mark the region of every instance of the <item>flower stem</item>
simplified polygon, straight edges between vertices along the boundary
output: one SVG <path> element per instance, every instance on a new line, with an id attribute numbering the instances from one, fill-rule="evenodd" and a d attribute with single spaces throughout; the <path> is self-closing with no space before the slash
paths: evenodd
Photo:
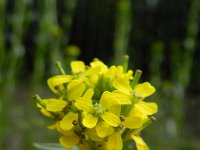
<path id="1" fill-rule="evenodd" d="M 61 63 L 58 61 L 56 62 L 55 63 L 55 64 L 60 74 L 65 75 L 66 74 L 62 66 L 61 67 Z"/>
<path id="2" fill-rule="evenodd" d="M 128 55 L 124 55 L 123 60 L 123 69 L 124 73 L 127 72 L 128 68 L 128 64 L 129 56 Z"/>
<path id="3" fill-rule="evenodd" d="M 134 78 L 132 82 L 132 86 L 133 90 L 134 88 L 139 81 L 140 77 L 141 77 L 142 71 L 138 69 L 137 69 L 135 73 Z"/>

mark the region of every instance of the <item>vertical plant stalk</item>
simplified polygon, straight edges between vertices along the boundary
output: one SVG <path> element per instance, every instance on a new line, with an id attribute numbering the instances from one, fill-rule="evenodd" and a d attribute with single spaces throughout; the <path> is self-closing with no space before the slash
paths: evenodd
<path id="1" fill-rule="evenodd" d="M 6 3 L 5 0 L 1 0 L 0 3 L 0 13 L 1 17 L 0 24 L 0 40 L 1 38 L 0 47 L 0 69 L 1 69 L 2 69 L 3 63 L 4 63 L 5 53 L 5 47 L 4 42 L 5 44 L 5 37 L 4 39 L 5 33 L 5 15 L 6 17 L 5 12 Z M 0 70 L 0 84 L 2 81 L 2 71 L 3 70 Z"/>
<path id="2" fill-rule="evenodd" d="M 50 0 L 48 1 L 41 1 L 39 2 L 41 6 L 39 9 L 41 16 L 39 20 L 39 27 L 38 32 L 36 36 L 35 41 L 36 49 L 34 55 L 34 65 L 32 77 L 32 86 L 33 88 L 39 85 L 40 85 L 45 73 L 45 69 L 46 65 L 45 64 L 45 60 L 47 60 L 48 56 L 47 54 L 52 52 L 54 50 L 52 49 L 48 49 L 52 47 L 47 47 L 53 43 L 54 42 L 52 39 L 52 29 L 55 27 L 53 23 L 55 20 L 54 14 L 55 12 L 51 10 L 53 5 L 55 5 L 55 1 L 56 0 Z M 55 7 L 57 6 L 53 6 Z"/>
<path id="3" fill-rule="evenodd" d="M 0 134 L 1 144 L 4 144 L 1 142 L 6 142 L 6 134 L 10 127 L 8 123 L 9 118 L 8 113 L 10 107 L 11 109 L 10 94 L 11 96 L 16 82 L 17 82 L 17 74 L 20 68 L 20 65 L 23 57 L 24 51 L 23 44 L 22 46 L 23 32 L 24 11 L 25 7 L 24 4 L 24 0 L 18 0 L 20 1 L 14 3 L 14 12 L 11 18 L 10 19 L 11 24 L 10 24 L 12 32 L 10 40 L 11 49 L 9 52 L 5 53 L 5 46 L 2 44 L 1 47 L 1 52 L 2 62 L 0 67 L 6 68 L 2 77 L 3 79 L 1 95 L 2 100 L 1 101 L 2 105 L 1 106 L 1 117 L 0 115 L 1 123 L 1 130 L 2 132 Z M 4 43 L 4 40 L 1 42 L 1 43 Z M 3 4 L 3 1 L 0 3 Z M 5 7 L 5 3 L 4 2 L 4 7 Z M 3 5 L 2 4 L 1 8 L 3 7 Z M 0 27 L 3 28 L 3 27 L 4 26 Z M 1 40 L 5 38 L 1 37 L 3 38 Z"/>
<path id="4" fill-rule="evenodd" d="M 119 0 L 115 3 L 117 4 L 116 8 L 116 12 L 115 33 L 113 46 L 114 48 L 114 62 L 119 64 L 122 63 L 122 59 L 123 57 L 127 52 L 129 39 L 130 35 L 131 27 L 131 1 L 129 0 Z M 120 61 L 121 59 L 121 63 Z"/>
<path id="5" fill-rule="evenodd" d="M 67 33 L 65 36 L 65 41 L 64 41 L 65 43 L 68 42 L 69 38 L 69 34 L 71 27 L 74 14 L 75 9 L 77 5 L 77 0 L 63 0 L 63 4 L 65 9 L 65 11 L 62 18 L 61 17 L 61 21 L 64 27 L 65 33 Z"/>
<path id="6" fill-rule="evenodd" d="M 61 50 L 61 45 L 60 47 L 61 41 L 61 36 L 63 31 L 62 30 L 57 21 L 57 9 L 56 0 L 51 0 L 47 2 L 45 2 L 45 4 L 47 9 L 46 10 L 47 15 L 50 15 L 51 20 L 49 22 L 49 30 L 51 38 L 50 37 L 49 45 L 50 49 L 48 48 L 49 52 L 50 50 L 49 56 L 50 62 L 54 62 L 58 60 L 62 61 L 64 59 Z M 55 73 L 54 68 L 56 67 L 52 67 L 51 66 L 50 71 Z M 54 65 L 49 65 L 52 66 Z"/>
<path id="7" fill-rule="evenodd" d="M 80 51 L 78 47 L 74 46 L 69 46 L 69 44 L 66 48 L 66 44 L 70 43 L 69 42 L 70 31 L 73 21 L 73 19 L 75 11 L 77 4 L 78 1 L 76 0 L 64 0 L 60 2 L 62 2 L 64 6 L 64 11 L 61 17 L 61 23 L 63 27 L 64 33 L 62 37 L 61 45 L 62 51 L 64 47 L 65 57 L 64 62 L 61 63 L 66 65 L 66 71 L 69 71 L 70 66 L 70 62 L 75 59 L 76 59 L 79 54 L 77 55 L 70 54 L 70 51 L 76 51 L 80 53 Z"/>
<path id="8" fill-rule="evenodd" d="M 0 146 L 4 145 L 3 144 L 4 136 L 4 126 L 5 128 L 4 121 L 5 123 L 3 116 L 4 118 L 4 100 L 5 102 L 4 98 L 3 93 L 4 95 L 4 88 L 2 88 L 3 84 L 3 78 L 4 80 L 3 71 L 3 67 L 5 55 L 5 44 L 4 46 L 5 40 L 4 41 L 5 31 L 4 33 L 5 25 L 5 14 L 6 2 L 5 0 L 1 0 L 0 3 L 0 12 L 1 16 L 0 25 L 0 40 L 1 38 L 0 47 L 0 87 L 1 85 L 0 94 Z M 0 148 L 1 150 L 1 146 Z"/>
<path id="9" fill-rule="evenodd" d="M 183 44 L 184 44 L 184 51 L 182 55 L 181 61 L 181 65 L 178 69 L 171 71 L 174 73 L 172 79 L 174 84 L 173 86 L 174 90 L 173 95 L 174 93 L 172 100 L 173 98 L 174 109 L 172 109 L 174 114 L 175 122 L 177 130 L 177 136 L 182 137 L 183 135 L 182 124 L 184 124 L 184 113 L 183 115 L 184 109 L 184 100 L 186 88 L 187 88 L 190 80 L 192 64 L 194 54 L 196 49 L 197 35 L 199 27 L 199 23 L 200 15 L 199 17 L 200 11 L 200 1 L 198 0 L 191 0 L 191 3 L 188 16 L 186 37 Z M 177 51 L 173 51 L 174 54 Z M 178 56 L 180 55 L 172 54 L 174 55 Z M 177 58 L 178 59 L 173 59 L 175 60 L 179 59 Z"/>

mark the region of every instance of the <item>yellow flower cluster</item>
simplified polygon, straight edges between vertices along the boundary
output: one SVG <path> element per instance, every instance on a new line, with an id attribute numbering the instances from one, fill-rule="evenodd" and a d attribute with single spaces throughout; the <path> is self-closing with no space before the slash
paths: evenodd
<path id="1" fill-rule="evenodd" d="M 38 96 L 34 96 L 37 101 L 37 105 L 45 116 L 52 118 L 55 123 L 49 126 L 50 129 L 55 129 L 61 133 L 62 135 L 59 140 L 60 143 L 67 148 L 71 148 L 77 145 L 80 150 L 122 150 L 123 146 L 123 141 L 130 140 L 134 141 L 138 150 L 147 150 L 149 149 L 143 140 L 140 135 L 141 130 L 153 121 L 151 115 L 157 112 L 157 107 L 156 103 L 150 102 L 145 102 L 144 99 L 155 92 L 155 88 L 148 82 L 138 83 L 142 71 L 137 70 L 134 75 L 132 70 L 127 70 L 127 65 L 107 67 L 102 61 L 96 59 L 90 63 L 90 66 L 86 66 L 83 61 L 75 61 L 71 62 L 71 73 L 66 75 L 60 65 L 61 75 L 56 75 L 48 79 L 48 85 L 52 92 L 56 94 L 58 98 L 42 99 Z"/>

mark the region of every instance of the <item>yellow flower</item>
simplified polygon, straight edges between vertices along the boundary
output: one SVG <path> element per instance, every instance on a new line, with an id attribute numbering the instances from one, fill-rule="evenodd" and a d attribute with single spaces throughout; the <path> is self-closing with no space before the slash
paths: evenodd
<path id="1" fill-rule="evenodd" d="M 58 92 L 59 87 L 62 91 L 64 89 L 64 85 L 62 84 L 68 83 L 72 80 L 72 76 L 70 75 L 58 75 L 54 76 L 48 79 L 47 82 L 49 87 L 53 92 L 57 94 Z"/>
<path id="2" fill-rule="evenodd" d="M 56 98 L 42 99 L 37 95 L 33 97 L 37 100 L 37 105 L 42 113 L 46 116 L 54 120 L 54 123 L 48 126 L 49 129 L 55 129 L 62 134 L 58 141 L 66 148 L 72 148 L 76 146 L 81 150 L 88 150 L 92 149 L 101 150 L 123 150 L 123 141 L 128 140 L 133 140 L 136 144 L 137 150 L 150 150 L 139 134 L 144 128 L 152 122 L 149 116 L 157 112 L 157 104 L 152 102 L 145 102 L 144 99 L 155 92 L 155 88 L 150 83 L 146 82 L 139 84 L 138 83 L 141 74 L 141 70 L 137 70 L 133 78 L 133 70 L 127 70 L 128 66 L 126 58 L 122 66 L 114 66 L 108 67 L 101 61 L 97 59 L 91 62 L 87 67 L 83 61 L 71 61 L 71 72 L 67 76 L 61 65 L 58 62 L 57 67 L 62 75 L 57 75 L 49 78 L 47 82 L 50 89 L 59 97 Z"/>
<path id="3" fill-rule="evenodd" d="M 124 121 L 124 127 L 126 128 L 133 129 L 137 129 L 142 127 L 144 123 L 148 120 L 148 116 L 145 114 L 140 110 L 133 106 L 133 107 L 125 118 Z"/>
<path id="4" fill-rule="evenodd" d="M 99 104 L 97 104 L 97 103 L 93 105 L 90 98 L 84 97 L 80 98 L 75 102 L 75 106 L 79 109 L 82 110 L 83 117 L 82 122 L 85 127 L 90 128 L 94 128 L 96 125 L 99 119 L 100 118 L 104 120 L 107 124 L 111 126 L 116 127 L 119 125 L 120 121 L 119 117 L 115 114 L 118 114 L 120 110 L 120 108 L 116 106 L 116 101 L 113 96 L 112 93 L 105 91 L 101 96 Z"/>
<path id="5" fill-rule="evenodd" d="M 124 78 L 119 78 L 113 82 L 113 86 L 118 90 L 115 90 L 112 92 L 117 98 L 120 102 L 122 104 L 134 104 L 134 107 L 138 107 L 141 111 L 147 115 L 151 115 L 157 112 L 157 104 L 152 102 L 144 102 L 143 99 L 151 95 L 155 92 L 155 88 L 150 84 L 151 83 L 145 82 L 141 84 L 137 84 L 133 90 L 131 87 L 129 81 Z"/>
<path id="6" fill-rule="evenodd" d="M 72 73 L 74 74 L 73 78 L 80 80 L 80 81 L 84 81 L 87 85 L 87 86 L 92 87 L 94 87 L 96 84 L 99 78 L 99 75 L 101 71 L 102 70 L 100 65 L 94 65 L 91 67 L 86 67 L 84 63 L 85 62 L 79 61 L 72 61 L 71 64 Z"/>
<path id="7" fill-rule="evenodd" d="M 108 69 L 104 74 L 105 77 L 115 79 L 116 81 L 116 79 L 121 77 L 124 78 L 128 79 L 132 79 L 132 77 L 133 71 L 131 70 L 127 71 L 129 72 L 124 73 L 123 68 L 122 66 L 112 66 L 109 68 Z"/>

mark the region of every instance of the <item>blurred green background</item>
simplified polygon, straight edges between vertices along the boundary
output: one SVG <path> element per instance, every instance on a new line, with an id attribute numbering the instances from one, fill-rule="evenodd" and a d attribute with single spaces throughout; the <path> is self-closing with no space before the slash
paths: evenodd
<path id="1" fill-rule="evenodd" d="M 156 101 L 159 105 L 159 111 L 156 116 L 158 121 L 143 131 L 143 136 L 146 142 L 152 150 L 200 150 L 200 144 L 200 54 L 200 0 L 0 0 L 0 115 L 0 149 L 5 150 L 30 150 L 35 149 L 32 142 L 56 142 L 59 136 L 56 132 L 47 130 L 48 121 L 39 112 L 31 97 L 36 93 L 43 97 L 53 97 L 48 88 L 46 82 L 47 78 L 57 73 L 54 64 L 57 60 L 61 61 L 65 69 L 69 71 L 69 63 L 71 60 L 80 59 L 88 63 L 95 57 L 99 58 L 108 64 L 118 64 L 122 63 L 122 58 L 124 54 L 128 54 L 130 58 L 130 63 L 129 68 L 143 70 L 143 74 L 141 82 L 148 80 L 156 87 L 157 91 L 149 100 Z"/>

